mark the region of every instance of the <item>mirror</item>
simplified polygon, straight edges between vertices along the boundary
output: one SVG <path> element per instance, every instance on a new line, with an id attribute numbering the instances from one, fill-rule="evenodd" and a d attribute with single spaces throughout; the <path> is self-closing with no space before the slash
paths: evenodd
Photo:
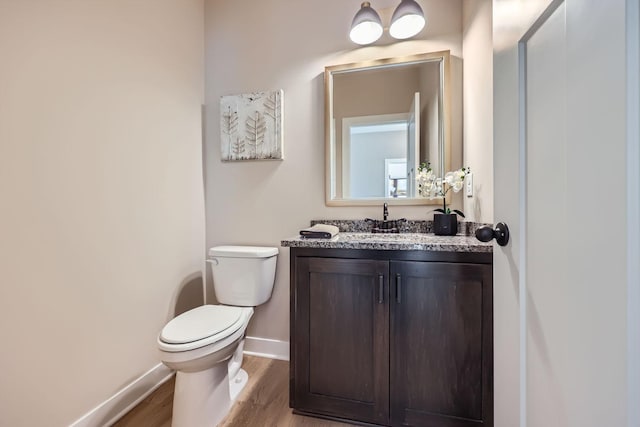
<path id="1" fill-rule="evenodd" d="M 419 196 L 415 179 L 420 163 L 428 162 L 436 173 L 441 175 L 449 167 L 450 135 L 450 112 L 449 99 L 450 51 L 442 51 L 417 55 L 326 67 L 325 74 L 326 202 L 328 206 L 376 205 L 385 202 L 392 204 L 440 204 L 440 200 L 430 200 Z"/>

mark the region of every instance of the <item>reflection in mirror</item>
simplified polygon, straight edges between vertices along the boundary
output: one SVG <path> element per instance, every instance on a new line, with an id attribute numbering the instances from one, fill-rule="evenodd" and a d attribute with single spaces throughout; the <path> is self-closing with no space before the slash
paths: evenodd
<path id="1" fill-rule="evenodd" d="M 430 200 L 419 197 L 415 179 L 419 164 L 428 162 L 437 173 L 441 174 L 445 166 L 445 156 L 449 139 L 448 96 L 449 51 L 406 57 L 327 67 L 325 71 L 326 102 L 327 168 L 327 205 L 377 204 L 382 200 L 398 204 L 428 204 Z"/>

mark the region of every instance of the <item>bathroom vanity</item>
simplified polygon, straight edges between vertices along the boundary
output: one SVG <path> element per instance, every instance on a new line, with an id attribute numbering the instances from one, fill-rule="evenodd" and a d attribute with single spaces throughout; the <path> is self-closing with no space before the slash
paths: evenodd
<path id="1" fill-rule="evenodd" d="M 296 413 L 365 424 L 396 426 L 493 426 L 492 251 L 492 246 L 467 236 L 442 237 L 421 233 L 389 235 L 362 233 L 341 233 L 333 240 L 306 240 L 295 238 L 282 241 L 282 246 L 290 246 L 291 270 L 291 326 L 290 405 Z"/>

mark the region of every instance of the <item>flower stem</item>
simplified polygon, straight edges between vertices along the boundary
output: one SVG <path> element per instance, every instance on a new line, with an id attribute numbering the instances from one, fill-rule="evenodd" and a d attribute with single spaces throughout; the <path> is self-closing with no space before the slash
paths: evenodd
<path id="1" fill-rule="evenodd" d="M 443 194 L 443 210 L 445 214 L 447 213 L 446 206 L 446 190 Z"/>

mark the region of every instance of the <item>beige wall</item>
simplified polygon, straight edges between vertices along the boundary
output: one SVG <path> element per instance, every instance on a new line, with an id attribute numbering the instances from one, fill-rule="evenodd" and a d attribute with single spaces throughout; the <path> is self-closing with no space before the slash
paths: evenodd
<path id="1" fill-rule="evenodd" d="M 67 426 L 159 362 L 155 341 L 158 331 L 172 315 L 183 283 L 197 288 L 203 267 L 204 227 L 201 149 L 201 108 L 203 89 L 203 0 L 163 2 L 147 1 L 70 0 L 24 1 L 0 0 L 0 339 L 1 343 L 0 426 Z"/>
<path id="2" fill-rule="evenodd" d="M 402 68 L 369 70 L 364 72 L 339 74 L 333 77 L 334 97 L 334 117 L 336 121 L 336 128 L 340 128 L 343 117 L 348 117 L 402 113 L 408 113 L 409 109 L 413 102 L 413 97 L 419 82 L 418 75 L 420 66 Z"/>
<path id="3" fill-rule="evenodd" d="M 319 3 L 270 0 L 259 2 L 244 0 L 233 1 L 207 0 L 206 5 L 206 99 L 205 174 L 208 246 L 225 243 L 270 245 L 277 246 L 282 238 L 293 236 L 312 219 L 382 217 L 381 207 L 326 207 L 324 201 L 324 99 L 323 74 L 325 66 L 371 59 L 450 49 L 453 56 L 462 57 L 462 1 L 442 0 L 421 1 L 428 19 L 428 26 L 418 39 L 393 44 L 387 37 L 375 46 L 358 48 L 348 40 L 348 27 L 360 4 L 336 0 Z M 220 159 L 219 122 L 219 96 L 256 90 L 283 88 L 285 93 L 284 116 L 285 161 L 272 161 L 223 163 Z M 289 250 L 281 248 L 274 294 L 271 301 L 258 308 L 249 328 L 249 335 L 288 341 L 289 303 Z M 431 207 L 394 206 L 389 210 L 392 218 L 426 219 L 431 217 Z M 395 7 L 397 2 L 385 1 L 375 7 Z M 211 281 L 207 281 L 210 298 L 212 294 Z"/>
<path id="4" fill-rule="evenodd" d="M 493 46 L 492 23 L 492 0 L 463 0 L 463 88 L 463 115 L 464 165 L 472 168 L 475 193 L 471 199 L 462 194 L 464 201 L 464 211 L 468 220 L 492 223 L 493 219 L 493 64 L 492 50 Z"/>

